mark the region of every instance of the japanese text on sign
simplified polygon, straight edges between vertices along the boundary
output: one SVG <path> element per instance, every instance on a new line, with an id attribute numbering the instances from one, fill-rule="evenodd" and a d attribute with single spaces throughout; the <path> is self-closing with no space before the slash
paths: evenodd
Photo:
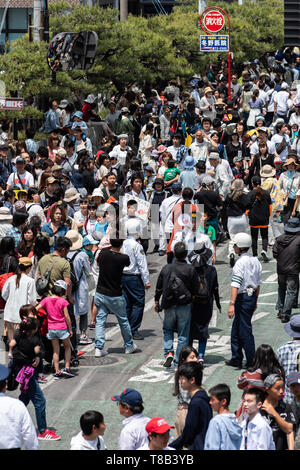
<path id="1" fill-rule="evenodd" d="M 228 35 L 224 36 L 218 35 L 212 36 L 214 35 L 211 35 L 207 36 L 200 36 L 200 51 L 209 52 L 228 52 L 229 48 L 229 37 Z"/>

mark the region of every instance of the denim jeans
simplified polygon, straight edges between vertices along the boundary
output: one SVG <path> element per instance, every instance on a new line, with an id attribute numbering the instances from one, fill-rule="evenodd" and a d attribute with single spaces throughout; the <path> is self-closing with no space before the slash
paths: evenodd
<path id="1" fill-rule="evenodd" d="M 126 310 L 127 316 L 131 329 L 132 334 L 137 332 L 141 325 L 144 311 L 145 301 L 145 289 L 144 284 L 141 277 L 139 276 L 128 275 L 124 273 L 122 277 L 122 286 L 123 294 L 125 298 L 126 302 Z"/>
<path id="2" fill-rule="evenodd" d="M 276 306 L 276 310 L 282 309 L 282 314 L 287 315 L 291 315 L 292 309 L 296 302 L 298 289 L 299 277 L 297 274 L 292 274 L 288 275 L 282 274 L 278 274 L 278 298 Z"/>
<path id="3" fill-rule="evenodd" d="M 174 353 L 173 341 L 174 339 L 174 332 L 177 331 L 178 341 L 175 360 L 174 363 L 178 365 L 178 360 L 180 351 L 183 347 L 188 345 L 189 339 L 190 328 L 191 320 L 191 304 L 186 305 L 176 305 L 166 309 L 164 311 L 163 331 L 164 337 L 164 352 L 165 356 L 170 352 Z"/>
<path id="4" fill-rule="evenodd" d="M 116 297 L 110 297 L 96 292 L 94 299 L 95 306 L 97 307 L 96 323 L 95 332 L 95 347 L 101 350 L 104 348 L 105 340 L 105 326 L 108 313 L 114 313 L 117 318 L 121 331 L 122 336 L 124 341 L 124 345 L 125 349 L 133 346 L 133 340 L 129 322 L 127 318 L 126 309 L 126 302 L 124 296 Z"/>
<path id="5" fill-rule="evenodd" d="M 247 365 L 251 365 L 255 354 L 255 348 L 254 337 L 252 331 L 252 327 L 251 320 L 256 306 L 257 298 L 255 294 L 248 296 L 247 293 L 242 293 L 237 296 L 235 304 L 235 314 L 232 326 L 231 335 L 231 340 L 232 360 L 237 363 L 242 363 L 243 357 L 243 349 L 245 352 Z"/>
<path id="6" fill-rule="evenodd" d="M 33 404 L 35 409 L 37 425 L 39 432 L 42 433 L 47 429 L 46 418 L 46 400 L 37 380 L 37 372 L 31 378 L 29 382 L 29 386 L 27 392 L 28 393 L 20 393 L 19 400 L 23 402 L 27 406 L 31 400 Z"/>

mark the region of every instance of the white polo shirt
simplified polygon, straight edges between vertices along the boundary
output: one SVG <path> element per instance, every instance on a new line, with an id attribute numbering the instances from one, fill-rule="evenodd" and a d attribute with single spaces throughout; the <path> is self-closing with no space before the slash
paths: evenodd
<path id="1" fill-rule="evenodd" d="M 118 450 L 135 450 L 143 446 L 148 443 L 148 434 L 145 428 L 150 418 L 146 417 L 141 413 L 127 418 L 123 421 L 123 427 L 119 436 L 118 443 Z"/>
<path id="2" fill-rule="evenodd" d="M 247 287 L 251 287 L 255 290 L 261 283 L 261 278 L 262 268 L 261 264 L 256 257 L 251 256 L 249 253 L 245 253 L 240 255 L 235 264 L 232 271 L 232 279 L 231 286 L 238 288 L 238 293 L 241 293 L 245 291 Z"/>
<path id="3" fill-rule="evenodd" d="M 27 450 L 39 450 L 39 445 L 36 430 L 28 411 L 24 403 L 17 399 L 8 396 L 4 393 L 0 393 L 0 449 L 12 449 L 21 448 L 23 444 Z"/>

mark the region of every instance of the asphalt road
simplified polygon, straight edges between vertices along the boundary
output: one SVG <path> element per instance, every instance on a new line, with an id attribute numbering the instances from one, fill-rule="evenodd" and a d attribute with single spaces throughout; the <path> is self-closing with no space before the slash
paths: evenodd
<path id="1" fill-rule="evenodd" d="M 94 358 L 94 345 L 83 346 L 82 350 L 86 351 L 80 360 L 80 366 L 75 369 L 78 375 L 74 378 L 54 381 L 50 373 L 47 384 L 41 385 L 47 400 L 47 419 L 48 427 L 55 428 L 62 439 L 55 442 L 40 442 L 41 449 L 54 450 L 68 450 L 71 438 L 79 432 L 79 419 L 82 413 L 90 409 L 98 410 L 104 415 L 106 427 L 104 438 L 108 450 L 117 450 L 117 441 L 123 419 L 119 414 L 117 406 L 111 399 L 113 395 L 121 393 L 127 386 L 139 390 L 143 397 L 145 407 L 144 414 L 150 417 L 159 416 L 165 417 L 170 424 L 174 422 L 177 404 L 177 399 L 172 395 L 173 389 L 174 371 L 166 370 L 163 366 L 162 314 L 158 315 L 153 309 L 156 278 L 161 268 L 166 262 L 166 258 L 151 253 L 152 243 L 147 256 L 150 273 L 151 287 L 146 293 L 146 304 L 141 332 L 146 339 L 136 342 L 139 351 L 130 355 L 124 355 L 123 342 L 116 319 L 113 314 L 108 316 L 107 327 L 107 341 L 105 347 L 109 351 L 109 355 L 103 358 Z M 231 358 L 230 341 L 231 320 L 227 316 L 227 311 L 230 292 L 231 269 L 227 257 L 227 243 L 222 243 L 217 250 L 217 266 L 222 309 L 221 315 L 214 311 L 209 330 L 210 336 L 206 350 L 203 386 L 207 390 L 218 383 L 226 383 L 231 387 L 232 395 L 231 411 L 235 411 L 239 404 L 241 396 L 240 390 L 236 388 L 236 380 L 241 371 L 224 365 L 224 360 Z M 266 264 L 261 260 L 263 267 L 263 281 L 258 306 L 252 320 L 256 347 L 263 343 L 270 344 L 275 350 L 288 339 L 281 323 L 276 317 L 277 281 L 275 259 Z M 0 341 L 0 363 L 8 363 L 8 358 Z M 35 423 L 34 409 L 31 403 L 28 408 Z M 3 329 L 3 314 L 0 318 L 1 332 Z M 8 393 L 17 398 L 18 391 Z M 89 330 L 90 337 L 94 338 L 94 330 Z M 284 227 L 279 224 L 278 228 L 281 233 Z"/>

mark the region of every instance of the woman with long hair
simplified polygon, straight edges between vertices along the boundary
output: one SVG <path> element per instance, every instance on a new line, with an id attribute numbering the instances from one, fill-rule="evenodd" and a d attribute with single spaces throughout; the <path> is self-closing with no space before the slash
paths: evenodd
<path id="1" fill-rule="evenodd" d="M 247 218 L 245 214 L 247 207 L 247 195 L 245 191 L 245 187 L 244 183 L 242 179 L 235 179 L 230 187 L 230 191 L 225 200 L 225 205 L 227 218 L 227 222 L 228 232 L 230 237 L 228 249 L 228 256 L 230 259 L 230 264 L 233 268 L 235 261 L 235 253 L 233 248 L 234 244 L 234 235 L 241 232 L 247 233 L 248 225 Z"/>
<path id="2" fill-rule="evenodd" d="M 8 341 L 12 340 L 15 331 L 18 327 L 21 320 L 19 315 L 19 311 L 22 305 L 29 304 L 35 304 L 37 298 L 37 294 L 35 286 L 35 280 L 28 275 L 32 267 L 32 259 L 25 257 L 21 257 L 19 260 L 18 267 L 16 273 L 7 280 L 4 285 L 1 294 L 6 303 L 4 309 L 4 325 L 7 333 Z"/>
<path id="3" fill-rule="evenodd" d="M 259 89 L 255 89 L 253 92 L 248 104 L 248 105 L 250 109 L 249 116 L 247 120 L 247 123 L 248 129 L 254 129 L 255 127 L 256 119 L 258 115 L 261 115 L 262 111 L 263 106 L 264 108 L 264 100 L 261 98 L 259 98 Z"/>
<path id="4" fill-rule="evenodd" d="M 21 240 L 18 246 L 18 254 L 22 257 L 33 257 L 34 253 L 33 248 L 34 250 L 34 245 L 37 234 L 37 232 L 36 228 L 32 226 L 26 225 L 23 229 L 22 231 Z"/>
<path id="5" fill-rule="evenodd" d="M 54 250 L 55 240 L 58 237 L 64 236 L 69 231 L 69 227 L 66 223 L 67 215 L 67 210 L 63 205 L 58 203 L 54 203 L 50 208 L 50 220 L 42 226 L 41 234 L 49 238 L 50 248 L 51 254 Z"/>
<path id="6" fill-rule="evenodd" d="M 284 370 L 271 346 L 267 344 L 261 344 L 256 350 L 252 365 L 237 379 L 237 385 L 239 389 L 243 390 L 247 388 L 255 387 L 259 388 L 263 391 L 265 391 L 264 380 L 268 375 L 273 374 L 277 374 L 284 379 L 285 375 Z M 237 418 L 243 419 L 244 415 L 242 402 L 236 414 Z"/>
<path id="7" fill-rule="evenodd" d="M 49 159 L 53 161 L 55 164 L 55 159 L 57 151 L 61 148 L 60 145 L 60 140 L 58 134 L 54 133 L 51 133 L 48 140 L 48 145 Z"/>
<path id="8" fill-rule="evenodd" d="M 248 218 L 252 240 L 252 248 L 253 256 L 258 256 L 258 235 L 260 231 L 262 241 L 262 250 L 261 254 L 264 262 L 268 262 L 269 258 L 267 257 L 268 241 L 268 235 L 269 219 L 272 214 L 272 203 L 270 194 L 261 187 L 261 179 L 259 176 L 255 176 L 250 180 L 254 189 L 248 193 L 247 209 L 246 214 Z"/>

